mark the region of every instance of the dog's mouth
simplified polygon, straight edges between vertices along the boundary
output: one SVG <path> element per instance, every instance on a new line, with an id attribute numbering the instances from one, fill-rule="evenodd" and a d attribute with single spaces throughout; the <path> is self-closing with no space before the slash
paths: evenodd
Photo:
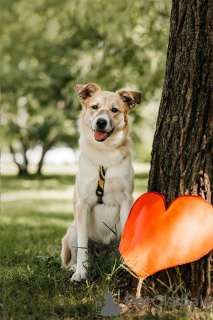
<path id="1" fill-rule="evenodd" d="M 98 130 L 93 130 L 95 140 L 101 142 L 105 141 L 112 133 L 114 130 L 114 128 L 109 132 Z"/>

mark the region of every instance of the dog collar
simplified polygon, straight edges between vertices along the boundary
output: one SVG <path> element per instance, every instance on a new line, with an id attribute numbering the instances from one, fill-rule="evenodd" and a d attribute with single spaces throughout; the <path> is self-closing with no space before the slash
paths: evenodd
<path id="1" fill-rule="evenodd" d="M 96 194 L 98 197 L 97 203 L 99 204 L 103 204 L 102 198 L 104 193 L 104 189 L 105 177 L 106 171 L 102 165 L 99 169 L 99 177 L 98 186 L 96 192 Z"/>

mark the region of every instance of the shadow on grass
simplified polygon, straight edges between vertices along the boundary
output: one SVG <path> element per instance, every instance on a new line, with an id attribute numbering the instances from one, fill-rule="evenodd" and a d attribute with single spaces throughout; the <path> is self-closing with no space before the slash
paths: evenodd
<path id="1" fill-rule="evenodd" d="M 2 175 L 2 192 L 5 192 L 17 190 L 43 190 L 41 189 L 47 190 L 51 190 L 58 189 L 63 190 L 75 184 L 75 175 L 26 175 L 16 176 L 6 175 Z"/>
<path id="2" fill-rule="evenodd" d="M 19 180 L 37 180 L 42 181 L 50 179 L 56 179 L 62 181 L 69 181 L 74 179 L 75 181 L 75 174 L 48 174 L 42 175 L 34 174 L 28 175 L 30 174 L 24 174 L 22 175 L 2 175 L 2 178 L 8 180 L 14 180 L 12 179 Z"/>
<path id="3" fill-rule="evenodd" d="M 49 205 L 47 204 L 52 202 L 51 201 L 47 201 L 49 202 L 44 206 L 46 207 L 31 209 L 23 211 L 21 215 L 20 214 L 15 215 L 15 212 L 10 215 L 12 221 L 11 222 L 14 226 L 14 222 L 15 224 L 17 220 L 20 220 L 22 225 L 23 224 L 23 220 L 29 221 L 29 224 L 26 223 L 26 225 L 30 225 L 30 222 L 36 222 L 36 223 L 40 229 L 40 225 L 44 224 L 45 226 L 49 224 L 50 228 L 55 224 L 50 221 L 57 220 L 62 220 L 63 222 L 67 221 L 67 227 L 73 220 L 73 212 L 67 213 L 62 212 L 60 213 L 50 212 L 46 212 L 42 211 Z M 21 205 L 17 204 L 16 206 L 18 210 L 19 212 L 20 210 Z M 4 216 L 2 220 L 4 221 Z M 4 206 L 5 208 L 5 203 Z"/>
<path id="4" fill-rule="evenodd" d="M 147 179 L 148 181 L 149 173 L 135 173 L 134 175 L 134 179 L 143 179 L 141 180 Z"/>

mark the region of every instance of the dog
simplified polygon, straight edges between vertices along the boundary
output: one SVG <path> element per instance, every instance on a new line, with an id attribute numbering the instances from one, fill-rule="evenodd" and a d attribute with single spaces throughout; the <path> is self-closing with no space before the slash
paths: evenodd
<path id="1" fill-rule="evenodd" d="M 79 169 L 77 174 L 73 200 L 74 208 L 74 222 L 69 226 L 66 234 L 62 240 L 62 244 L 61 257 L 64 267 L 70 267 L 74 272 L 70 281 L 80 281 L 86 278 L 88 262 L 86 249 L 88 245 L 88 238 L 97 243 L 109 244 L 116 235 L 109 229 L 116 230 L 118 238 L 120 237 L 132 206 L 133 200 L 134 175 L 130 151 L 132 143 L 128 135 L 129 129 L 128 112 L 141 102 L 142 93 L 139 91 L 130 91 L 122 89 L 116 92 L 102 91 L 95 83 L 90 83 L 85 85 L 76 85 L 76 90 L 80 101 L 83 107 L 78 124 L 80 135 L 79 144 L 80 148 L 79 165 Z"/>

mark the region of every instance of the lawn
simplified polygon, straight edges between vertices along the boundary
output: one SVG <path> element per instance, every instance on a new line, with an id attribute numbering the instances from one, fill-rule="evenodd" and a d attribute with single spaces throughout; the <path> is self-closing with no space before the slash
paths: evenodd
<path id="1" fill-rule="evenodd" d="M 60 254 L 61 246 L 61 239 L 65 233 L 67 227 L 73 218 L 72 197 L 75 178 L 75 172 L 67 174 L 56 174 L 50 173 L 40 176 L 19 177 L 8 174 L 2 176 L 2 221 L 0 225 L 0 319 L 94 319 L 97 313 L 94 299 L 98 296 L 98 303 L 103 302 L 104 292 L 111 291 L 113 295 L 113 300 L 117 303 L 124 303 L 124 297 L 128 294 L 135 295 L 137 280 L 127 270 L 120 266 L 119 258 L 115 254 L 111 260 L 110 256 L 113 250 L 117 252 L 115 248 L 111 248 L 99 261 L 91 255 L 92 262 L 89 272 L 89 277 L 87 281 L 79 285 L 75 285 L 70 282 L 70 274 L 69 270 L 61 268 Z M 176 310 L 157 308 L 162 312 L 158 314 L 151 308 L 137 308 L 133 303 L 130 308 L 123 308 L 125 312 L 113 319 L 128 319 L 132 318 L 155 319 L 161 318 L 168 319 L 192 319 L 196 318 L 203 319 L 213 319 L 212 308 L 208 313 L 202 312 L 196 314 L 185 308 Z M 135 166 L 135 198 L 147 191 L 148 167 Z M 151 295 L 156 295 L 154 279 L 150 277 L 144 284 L 144 293 Z M 172 283 L 170 288 L 164 287 L 164 293 L 174 293 L 174 287 Z"/>

